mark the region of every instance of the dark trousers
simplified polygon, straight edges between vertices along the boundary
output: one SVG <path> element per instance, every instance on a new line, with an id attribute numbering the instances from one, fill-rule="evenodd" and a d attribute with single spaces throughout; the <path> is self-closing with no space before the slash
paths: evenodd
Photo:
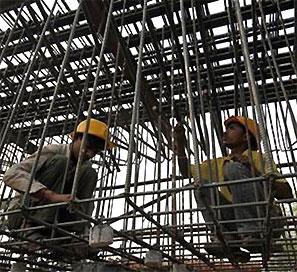
<path id="1" fill-rule="evenodd" d="M 260 201 L 264 200 L 264 194 L 262 182 L 246 182 L 227 186 L 232 194 L 232 205 L 248 203 L 253 205 L 240 207 L 241 206 L 226 208 L 221 208 L 215 211 L 215 216 L 219 221 L 232 220 L 238 220 L 237 224 L 231 223 L 221 224 L 222 231 L 233 231 L 238 232 L 259 231 L 262 225 L 262 223 L 258 221 L 245 222 L 241 220 L 263 217 L 265 214 L 265 206 L 256 206 L 254 202 Z M 231 204 L 219 191 L 216 187 L 206 187 L 204 182 L 201 187 L 199 192 L 195 190 L 194 195 L 199 209 L 200 207 L 205 221 L 213 223 L 212 217 L 209 211 L 205 207 L 204 203 L 211 206 Z M 230 181 L 234 180 L 247 179 L 252 177 L 251 170 L 247 166 L 237 162 L 227 162 L 224 166 L 224 179 Z M 210 228 L 213 232 L 213 225 L 210 225 Z"/>
<path id="2" fill-rule="evenodd" d="M 36 179 L 54 192 L 59 193 L 70 194 L 72 189 L 76 165 L 71 162 L 69 164 L 64 186 L 63 185 L 63 180 L 67 165 L 67 157 L 60 155 L 55 155 L 45 163 L 42 167 L 36 174 Z M 83 164 L 80 169 L 79 174 L 76 197 L 79 199 L 91 198 L 96 187 L 97 177 L 96 173 L 90 164 Z M 75 214 L 68 211 L 66 207 L 60 207 L 58 208 L 48 208 L 40 209 L 30 212 L 30 217 L 40 220 L 53 224 L 57 215 L 57 223 L 76 221 L 81 219 Z M 94 207 L 93 203 L 84 203 L 79 205 L 79 210 L 86 214 L 91 215 Z M 75 224 L 67 227 L 67 231 L 74 231 L 80 233 L 84 231 L 85 224 Z M 36 202 L 32 202 L 32 206 L 49 204 L 43 201 L 38 201 Z M 16 214 L 14 219 L 9 217 L 10 220 L 17 220 L 19 221 L 21 214 Z M 29 224 L 37 225 L 33 220 L 28 220 Z"/>

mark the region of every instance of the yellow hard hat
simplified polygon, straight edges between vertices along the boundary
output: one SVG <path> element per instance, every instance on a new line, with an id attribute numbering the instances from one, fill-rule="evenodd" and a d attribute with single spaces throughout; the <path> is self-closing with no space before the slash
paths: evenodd
<path id="1" fill-rule="evenodd" d="M 249 132 L 253 135 L 256 140 L 258 136 L 258 124 L 252 119 L 241 116 L 231 116 L 227 119 L 226 119 L 224 123 L 224 124 L 226 128 L 230 123 L 238 123 L 247 128 Z"/>
<path id="2" fill-rule="evenodd" d="M 107 147 L 109 149 L 113 148 L 116 145 L 107 139 L 109 134 L 108 127 L 105 123 L 93 118 L 90 118 L 89 123 L 88 131 L 86 131 L 87 125 L 87 120 L 80 122 L 76 129 L 76 132 L 80 133 L 84 133 L 85 131 L 89 134 L 97 137 L 106 141 L 108 140 Z"/>

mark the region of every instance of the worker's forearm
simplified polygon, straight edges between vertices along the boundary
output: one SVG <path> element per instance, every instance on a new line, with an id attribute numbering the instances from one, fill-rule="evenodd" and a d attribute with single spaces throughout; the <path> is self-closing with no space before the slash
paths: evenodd
<path id="1" fill-rule="evenodd" d="M 180 171 L 183 177 L 187 177 L 191 176 L 190 173 L 189 162 L 188 158 L 186 154 L 185 145 L 186 147 L 186 141 L 184 128 L 181 123 L 179 123 L 175 126 L 174 131 L 174 139 L 175 143 L 174 145 L 175 149 L 174 151 L 178 158 L 178 163 Z"/>
<path id="2" fill-rule="evenodd" d="M 53 192 L 54 191 L 49 190 L 51 189 L 45 188 L 43 188 L 41 189 L 36 192 L 31 194 L 34 197 L 40 200 L 50 200 L 51 196 Z"/>
<path id="3" fill-rule="evenodd" d="M 190 173 L 189 161 L 185 153 L 185 152 L 178 154 L 178 163 L 180 171 L 183 177 L 189 177 L 191 176 Z"/>
<path id="4" fill-rule="evenodd" d="M 185 149 L 180 148 L 177 152 L 178 163 L 179 169 L 182 175 L 182 176 L 186 178 L 191 176 L 190 172 L 189 161 L 185 151 Z"/>
<path id="5" fill-rule="evenodd" d="M 43 188 L 32 194 L 31 195 L 36 198 L 43 201 L 48 201 L 53 203 L 60 202 L 67 202 L 71 200 L 72 198 L 71 194 L 60 194 L 53 191 L 47 188 Z"/>

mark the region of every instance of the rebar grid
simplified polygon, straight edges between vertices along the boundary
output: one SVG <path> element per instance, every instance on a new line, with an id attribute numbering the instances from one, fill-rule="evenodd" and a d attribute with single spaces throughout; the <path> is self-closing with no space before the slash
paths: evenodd
<path id="1" fill-rule="evenodd" d="M 81 261 L 68 249 L 88 242 L 88 237 L 67 231 L 67 225 L 89 222 L 93 225 L 106 223 L 116 231 L 113 244 L 104 248 L 89 260 L 117 263 L 135 269 L 143 268 L 145 255 L 150 249 L 162 252 L 162 265 L 165 270 L 175 264 L 185 263 L 190 271 L 295 271 L 297 266 L 296 253 L 296 146 L 297 140 L 296 109 L 296 4 L 291 0 L 256 1 L 252 0 L 205 0 L 143 1 L 59 0 L 55 1 L 31 0 L 12 3 L 0 2 L 0 85 L 0 125 L 1 135 L 0 144 L 1 244 L 0 271 L 9 271 L 11 263 L 18 261 L 26 262 L 28 271 L 70 271 L 72 263 Z M 246 115 L 259 121 L 261 137 L 261 152 L 266 161 L 274 160 L 282 178 L 288 181 L 293 190 L 294 198 L 277 200 L 285 216 L 284 234 L 274 239 L 270 229 L 271 223 L 281 218 L 270 216 L 271 201 L 268 179 L 279 177 L 265 176 L 207 184 L 211 189 L 234 184 L 264 183 L 268 199 L 236 206 L 264 206 L 268 208 L 265 217 L 246 220 L 264 223 L 258 243 L 261 250 L 252 254 L 248 263 L 237 263 L 231 253 L 229 258 L 219 259 L 207 253 L 204 248 L 210 241 L 209 225 L 219 226 L 225 223 L 237 224 L 238 220 L 224 221 L 220 216 L 220 209 L 236 205 L 213 204 L 209 207 L 217 216 L 212 223 L 204 221 L 194 199 L 194 180 L 180 177 L 176 156 L 173 151 L 172 128 L 179 121 L 186 127 L 187 148 L 191 161 L 198 163 L 228 154 L 222 142 L 223 120 L 234 114 Z M 79 203 L 93 202 L 95 208 L 91 217 L 75 209 L 75 203 L 61 203 L 30 207 L 27 200 L 29 191 L 25 193 L 21 207 L 14 211 L 7 211 L 14 192 L 1 181 L 7 169 L 48 144 L 71 143 L 70 134 L 79 121 L 89 117 L 94 117 L 107 123 L 117 148 L 105 151 L 91 160 L 98 175 L 96 190 L 92 198 L 75 201 Z M 29 218 L 32 211 L 48 208 L 54 209 L 66 205 L 81 217 L 80 221 L 63 223 L 38 220 L 34 230 L 50 229 L 51 236 L 35 242 L 21 235 L 34 229 L 25 227 L 12 231 L 6 228 L 7 214 L 22 213 Z M 224 238 L 231 234 L 217 230 L 226 249 L 233 245 L 241 246 L 241 240 L 228 241 Z M 40 244 L 42 249 L 29 255 L 24 246 L 30 242 Z M 216 169 L 212 169 L 214 181 L 218 180 Z M 71 194 L 76 195 L 76 181 Z"/>

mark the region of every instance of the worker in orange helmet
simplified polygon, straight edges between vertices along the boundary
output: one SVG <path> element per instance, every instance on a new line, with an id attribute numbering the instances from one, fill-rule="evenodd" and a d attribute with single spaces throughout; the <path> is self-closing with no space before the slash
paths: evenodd
<path id="1" fill-rule="evenodd" d="M 229 253 L 214 234 L 213 221 L 213 217 L 210 211 L 204 206 L 223 205 L 233 205 L 226 207 L 220 208 L 220 221 L 228 221 L 230 222 L 221 224 L 221 229 L 225 240 L 231 245 L 230 249 L 233 256 L 242 262 L 249 261 L 249 256 L 245 251 L 241 251 L 240 247 L 245 248 L 251 252 L 259 251 L 259 243 L 260 234 L 264 229 L 263 225 L 266 214 L 266 205 L 255 205 L 256 202 L 265 201 L 263 185 L 263 181 L 251 182 L 251 180 L 227 185 L 222 185 L 227 181 L 249 179 L 253 177 L 264 176 L 268 173 L 268 162 L 264 161 L 258 149 L 259 136 L 258 135 L 258 125 L 254 120 L 241 116 L 231 116 L 224 123 L 226 129 L 222 137 L 223 144 L 231 151 L 228 156 L 205 161 L 198 166 L 199 171 L 197 174 L 195 165 L 190 165 L 185 150 L 185 132 L 183 127 L 180 123 L 174 128 L 175 150 L 177 152 L 179 168 L 183 177 L 189 177 L 198 176 L 199 173 L 200 189 L 194 191 L 195 198 L 204 218 L 212 233 L 212 242 L 204 247 L 208 253 L 221 258 L 228 257 Z M 292 191 L 290 186 L 285 179 L 277 178 L 273 180 L 272 187 L 275 198 L 280 199 L 292 198 Z M 271 213 L 272 216 L 280 216 L 281 212 L 278 206 L 273 206 Z M 275 230 L 271 235 L 278 238 L 281 235 L 279 231 Z M 276 177 L 279 176 L 275 164 L 272 164 L 273 170 Z M 232 248 L 232 241 L 241 240 L 240 246 L 234 242 Z M 221 186 L 209 186 L 216 181 Z"/>
<path id="2" fill-rule="evenodd" d="M 97 179 L 97 174 L 89 160 L 106 148 L 110 149 L 115 145 L 109 139 L 108 127 L 105 123 L 91 117 L 89 121 L 85 120 L 80 123 L 75 130 L 70 135 L 72 141 L 70 144 L 50 145 L 46 146 L 42 149 L 37 164 L 36 173 L 30 186 L 31 175 L 31 171 L 37 157 L 37 152 L 19 163 L 12 166 L 5 174 L 3 180 L 5 184 L 16 191 L 16 197 L 11 201 L 9 210 L 19 209 L 22 196 L 29 189 L 30 202 L 34 206 L 38 206 L 51 203 L 68 202 L 72 200 L 73 196 L 71 195 L 74 177 L 78 160 L 80 153 L 82 154 L 82 163 L 79 171 L 76 194 L 76 198 L 81 199 L 87 199 L 92 197 L 96 187 Z M 19 212 L 8 216 L 8 229 L 18 229 L 22 227 L 33 227 L 38 225 L 39 220 L 52 224 L 55 219 L 57 208 L 44 208 L 29 212 L 29 219 L 25 219 Z M 58 207 L 57 223 L 81 221 L 81 217 L 68 211 L 66 207 Z M 63 229 L 79 234 L 83 234 L 87 223 L 75 223 Z M 41 238 L 49 234 L 47 229 L 36 232 L 25 232 L 25 237 L 32 239 Z M 93 210 L 93 203 L 87 202 L 82 204 L 78 205 L 79 210 L 87 215 L 91 215 Z M 82 149 L 82 139 L 86 131 L 86 138 L 85 147 Z M 33 246 L 30 250 L 35 250 L 39 248 Z"/>

